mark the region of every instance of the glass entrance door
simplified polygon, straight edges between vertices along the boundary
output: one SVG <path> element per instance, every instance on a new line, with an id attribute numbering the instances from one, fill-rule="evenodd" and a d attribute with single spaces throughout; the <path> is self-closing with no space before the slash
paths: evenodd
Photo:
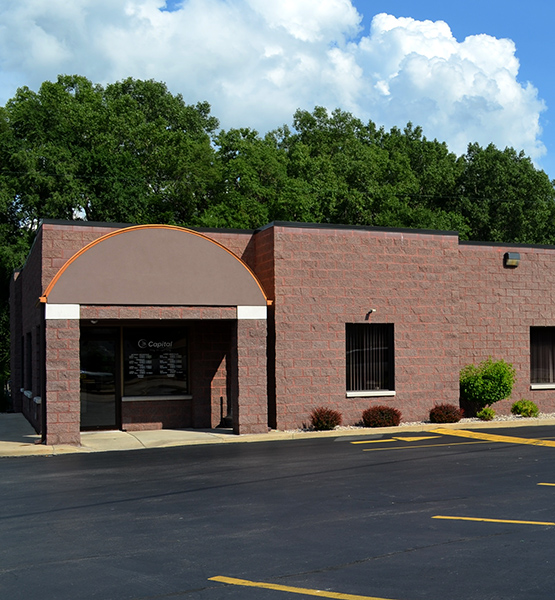
<path id="1" fill-rule="evenodd" d="M 81 429 L 119 429 L 121 419 L 120 415 L 119 372 L 119 330 L 108 328 L 104 329 L 82 328 L 81 333 L 80 352 L 81 368 Z"/>

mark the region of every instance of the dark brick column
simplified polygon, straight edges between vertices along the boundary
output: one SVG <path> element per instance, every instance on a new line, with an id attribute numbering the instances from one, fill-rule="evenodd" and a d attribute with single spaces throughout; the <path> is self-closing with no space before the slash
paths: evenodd
<path id="1" fill-rule="evenodd" d="M 79 319 L 47 319 L 45 323 L 46 397 L 42 402 L 46 402 L 46 444 L 80 444 L 80 358 L 79 354 L 80 326 Z"/>
<path id="2" fill-rule="evenodd" d="M 236 356 L 237 368 L 236 393 L 234 393 L 233 412 L 233 424 L 234 432 L 239 434 L 252 433 L 268 433 L 267 379 L 266 358 L 267 332 L 267 321 L 260 319 L 238 319 L 237 324 L 237 352 Z"/>

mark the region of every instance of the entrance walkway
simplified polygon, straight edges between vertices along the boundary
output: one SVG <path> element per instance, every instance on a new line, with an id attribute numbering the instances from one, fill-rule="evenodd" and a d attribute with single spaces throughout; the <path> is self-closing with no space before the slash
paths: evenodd
<path id="1" fill-rule="evenodd" d="M 41 443 L 41 438 L 21 413 L 0 413 L 0 457 L 19 456 L 38 456 L 125 450 L 135 450 L 147 448 L 159 448 L 175 446 L 232 442 L 266 441 L 274 439 L 282 439 L 293 436 L 279 432 L 265 434 L 236 436 L 228 429 L 214 430 L 172 430 L 168 429 L 130 432 L 114 431 L 81 432 L 81 446 L 61 445 L 45 445 Z"/>
<path id="2" fill-rule="evenodd" d="M 309 432 L 311 433 L 273 431 L 266 434 L 234 435 L 231 429 L 189 430 L 177 430 L 165 429 L 133 432 L 115 431 L 81 432 L 81 446 L 61 445 L 45 445 L 41 443 L 41 438 L 21 413 L 0 413 L 0 457 L 21 456 L 48 456 L 72 453 L 83 453 L 124 450 L 136 450 L 148 448 L 160 448 L 176 446 L 229 443 L 254 442 L 303 438 L 333 434 L 336 438 L 339 432 Z"/>

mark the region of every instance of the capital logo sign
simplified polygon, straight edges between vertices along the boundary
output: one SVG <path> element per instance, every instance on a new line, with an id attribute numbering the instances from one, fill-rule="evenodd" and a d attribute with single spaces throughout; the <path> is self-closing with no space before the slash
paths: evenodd
<path id="1" fill-rule="evenodd" d="M 148 349 L 154 351 L 172 350 L 173 345 L 173 341 L 156 341 L 152 340 L 140 339 L 137 344 L 139 348 L 143 350 Z"/>

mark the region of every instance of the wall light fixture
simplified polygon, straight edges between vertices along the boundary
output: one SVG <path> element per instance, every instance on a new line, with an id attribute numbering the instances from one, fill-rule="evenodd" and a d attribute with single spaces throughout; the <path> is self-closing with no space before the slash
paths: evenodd
<path id="1" fill-rule="evenodd" d="M 509 268 L 515 268 L 519 266 L 520 258 L 520 254 L 516 252 L 508 252 L 504 254 L 503 261 L 504 267 Z"/>

